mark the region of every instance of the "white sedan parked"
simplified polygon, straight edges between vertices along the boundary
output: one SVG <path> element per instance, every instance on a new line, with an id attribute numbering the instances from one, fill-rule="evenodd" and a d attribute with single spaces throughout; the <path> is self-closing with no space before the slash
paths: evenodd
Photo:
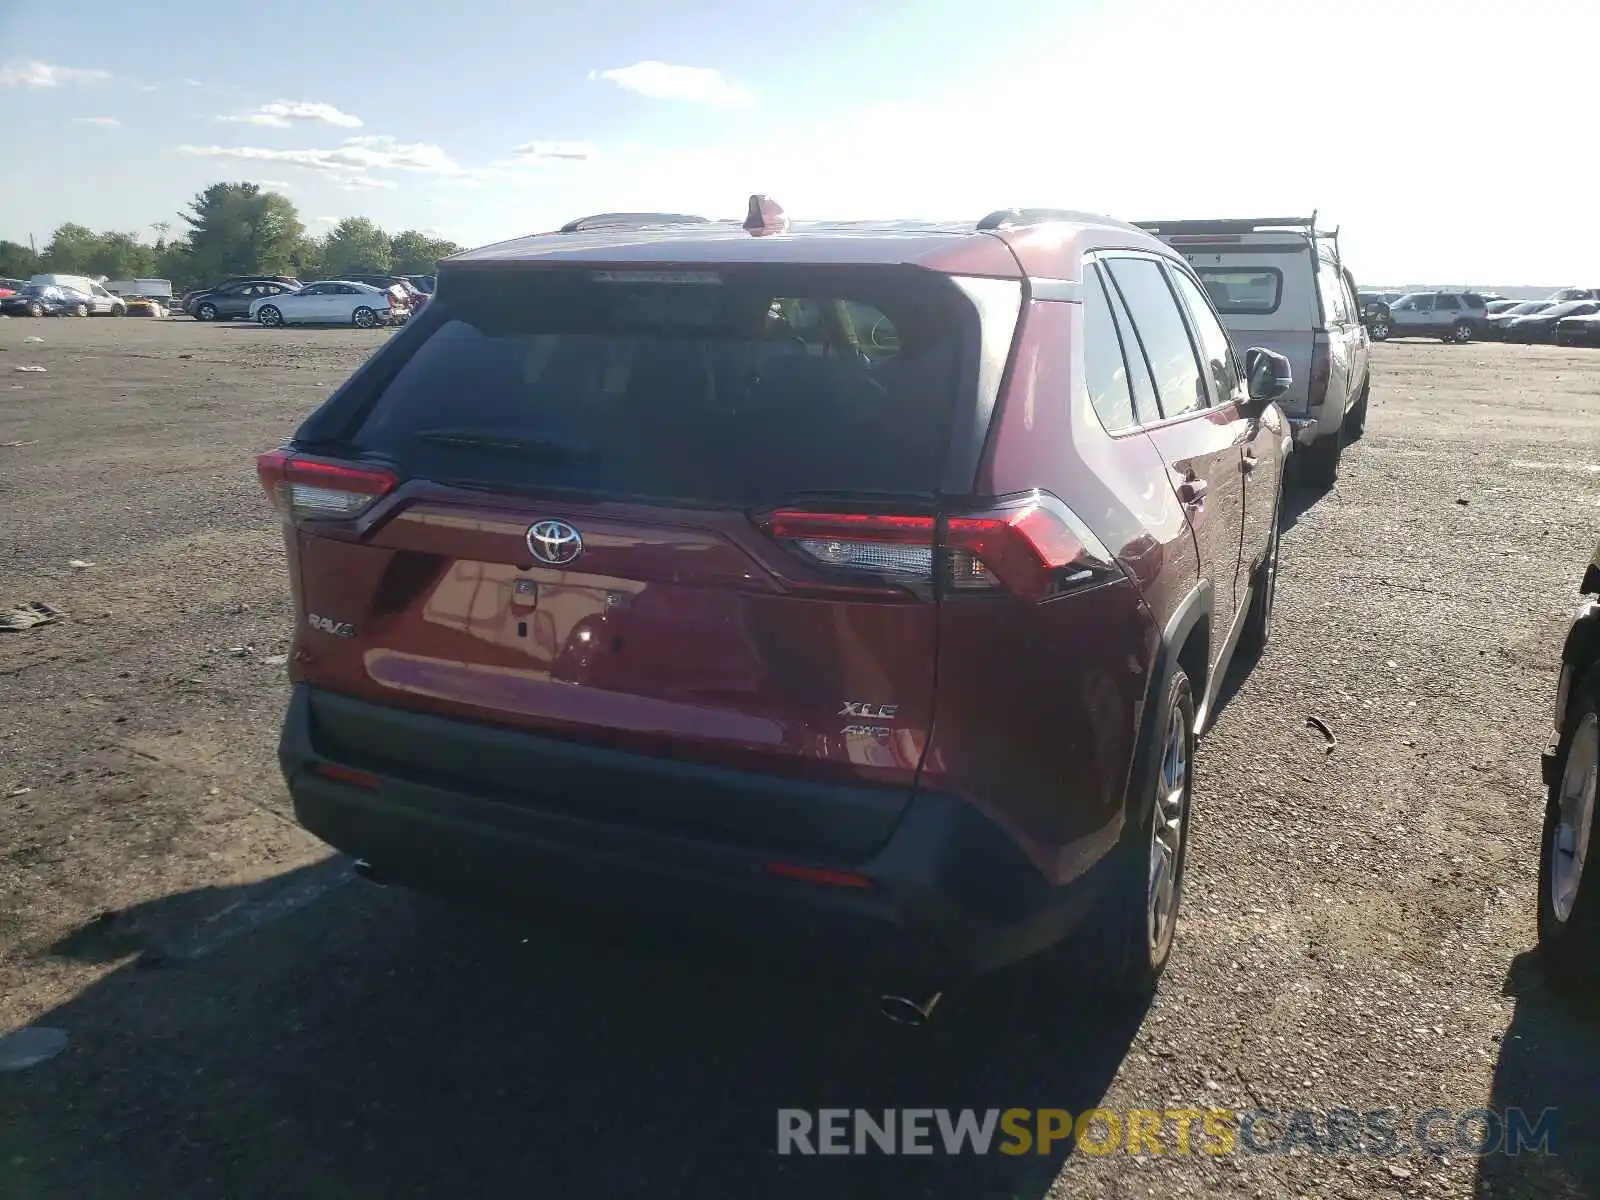
<path id="1" fill-rule="evenodd" d="M 297 292 L 259 298 L 251 302 L 249 315 L 263 326 L 272 327 L 288 324 L 354 325 L 363 328 L 371 328 L 389 322 L 391 314 L 389 293 L 364 283 L 340 281 L 323 281 L 310 284 Z"/>

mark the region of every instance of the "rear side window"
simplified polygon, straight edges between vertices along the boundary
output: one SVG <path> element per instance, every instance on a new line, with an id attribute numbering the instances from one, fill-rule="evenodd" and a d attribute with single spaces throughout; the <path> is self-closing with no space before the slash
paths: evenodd
<path id="1" fill-rule="evenodd" d="M 1183 271 L 1174 269 L 1169 273 L 1179 294 L 1187 307 L 1213 382 L 1215 403 L 1226 404 L 1233 399 L 1241 379 L 1230 341 L 1224 329 L 1207 304 L 1200 288 Z"/>
<path id="2" fill-rule="evenodd" d="M 1095 271 L 1111 306 L 1112 314 L 1120 336 L 1124 360 L 1127 366 L 1134 399 L 1135 417 L 1141 424 L 1160 420 L 1161 411 L 1156 398 L 1154 380 L 1140 340 L 1120 293 L 1111 281 L 1104 267 L 1096 267 Z"/>
<path id="3" fill-rule="evenodd" d="M 1083 292 L 1083 311 L 1084 379 L 1089 398 L 1102 424 L 1109 433 L 1129 428 L 1137 423 L 1120 337 L 1096 266 L 1086 268 Z"/>
<path id="4" fill-rule="evenodd" d="M 672 278 L 658 272 L 521 271 L 457 279 L 439 313 L 446 318 L 400 369 L 350 438 L 357 449 L 392 457 L 406 474 L 499 487 L 550 487 L 626 497 L 752 507 L 780 502 L 806 492 L 925 493 L 936 489 L 951 417 L 968 306 L 956 287 L 920 272 L 776 269 Z"/>
<path id="5" fill-rule="evenodd" d="M 1324 320 L 1331 324 L 1346 324 L 1352 319 L 1352 314 L 1347 310 L 1342 282 L 1332 268 L 1324 263 L 1316 273 L 1317 284 L 1322 306 Z"/>
<path id="6" fill-rule="evenodd" d="M 1459 311 L 1462 306 L 1460 298 L 1453 294 L 1439 294 L 1436 298 L 1435 307 L 1436 311 Z"/>
<path id="7" fill-rule="evenodd" d="M 1207 391 L 1182 313 L 1159 264 L 1149 259 L 1116 258 L 1109 262 L 1111 274 L 1123 298 L 1151 368 L 1162 414 L 1167 419 L 1207 407 Z"/>
<path id="8" fill-rule="evenodd" d="M 1282 272 L 1275 268 L 1254 269 L 1203 267 L 1196 270 L 1217 311 L 1223 315 L 1267 315 L 1277 311 L 1281 300 L 1283 280 Z"/>

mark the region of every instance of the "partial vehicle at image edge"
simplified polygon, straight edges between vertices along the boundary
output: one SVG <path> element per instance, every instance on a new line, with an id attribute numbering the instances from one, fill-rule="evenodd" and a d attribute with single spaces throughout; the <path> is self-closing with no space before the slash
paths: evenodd
<path id="1" fill-rule="evenodd" d="M 1582 597 L 1563 645 L 1550 746 L 1543 755 L 1543 779 L 1548 791 L 1543 833 L 1540 846 L 1538 928 L 1540 948 L 1552 975 L 1564 983 L 1592 983 L 1600 978 L 1600 814 L 1597 810 L 1597 777 L 1600 773 L 1600 598 L 1600 547 L 1598 543 L 1580 587 Z"/>
<path id="2" fill-rule="evenodd" d="M 1178 254 L 1132 225 L 1054 210 L 1002 210 L 973 225 L 791 223 L 771 201 L 753 196 L 745 225 L 672 219 L 529 237 L 445 259 L 430 301 L 257 468 L 283 524 L 297 615 L 280 760 L 299 822 L 378 878 L 455 896 L 520 903 L 544 897 L 744 935 L 871 979 L 887 1016 L 919 1024 L 946 988 L 1016 962 L 1125 996 L 1152 988 L 1172 949 L 1188 846 L 1194 754 L 1235 654 L 1258 654 L 1270 636 L 1288 423 L 1275 403 L 1294 383 L 1289 361 L 1264 348 L 1238 356 L 1202 285 Z"/>

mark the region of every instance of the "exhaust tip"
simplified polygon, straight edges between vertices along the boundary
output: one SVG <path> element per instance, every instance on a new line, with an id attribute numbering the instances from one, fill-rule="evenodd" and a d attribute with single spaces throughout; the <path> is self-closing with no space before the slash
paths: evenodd
<path id="1" fill-rule="evenodd" d="M 354 873 L 360 878 L 378 887 L 388 887 L 388 879 L 382 875 L 367 860 L 354 860 L 353 867 Z"/>
<path id="2" fill-rule="evenodd" d="M 909 1027 L 921 1027 L 928 1022 L 943 993 L 935 992 L 921 1000 L 895 995 L 883 995 L 878 998 L 878 1008 L 881 1015 L 894 1023 Z"/>

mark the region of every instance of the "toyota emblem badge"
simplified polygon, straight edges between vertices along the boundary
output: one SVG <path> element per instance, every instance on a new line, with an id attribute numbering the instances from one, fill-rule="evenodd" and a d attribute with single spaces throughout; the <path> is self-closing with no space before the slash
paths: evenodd
<path id="1" fill-rule="evenodd" d="M 526 535 L 526 543 L 530 552 L 536 560 L 547 565 L 560 566 L 568 564 L 576 560 L 582 552 L 583 546 L 581 536 L 573 526 L 558 520 L 542 520 L 530 526 Z"/>

